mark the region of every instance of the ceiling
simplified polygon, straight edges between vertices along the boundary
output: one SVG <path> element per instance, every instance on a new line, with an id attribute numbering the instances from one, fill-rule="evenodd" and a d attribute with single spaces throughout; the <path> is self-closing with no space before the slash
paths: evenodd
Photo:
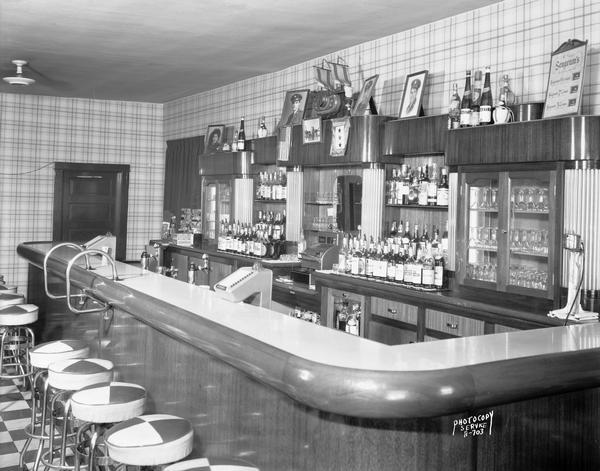
<path id="1" fill-rule="evenodd" d="M 237 81 L 278 70 L 367 41 L 379 38 L 499 1 L 495 0 L 419 0 L 349 0 L 14 0 L 0 0 L 0 76 L 14 75 L 16 71 L 10 60 L 23 59 L 30 62 L 24 69 L 24 75 L 36 79 L 36 83 L 28 87 L 0 83 L 0 92 L 164 103 L 174 99 L 212 89 Z"/>

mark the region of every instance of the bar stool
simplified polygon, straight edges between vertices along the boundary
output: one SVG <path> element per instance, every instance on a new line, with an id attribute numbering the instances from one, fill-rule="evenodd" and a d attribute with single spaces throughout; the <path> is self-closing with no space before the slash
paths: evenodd
<path id="1" fill-rule="evenodd" d="M 35 337 L 33 331 L 27 326 L 37 321 L 39 311 L 38 307 L 32 304 L 20 304 L 0 308 L 0 330 L 1 334 L 0 343 L 0 378 L 24 378 L 24 381 L 30 380 L 33 372 L 29 359 L 29 350 L 35 346 Z"/>
<path id="2" fill-rule="evenodd" d="M 23 294 L 17 293 L 4 292 L 0 292 L 0 307 L 3 307 L 25 303 L 25 299 Z"/>
<path id="3" fill-rule="evenodd" d="M 188 420 L 173 415 L 159 414 L 143 415 L 120 423 L 110 428 L 104 435 L 104 439 L 110 459 L 122 465 L 143 466 L 156 466 L 168 464 L 181 460 L 191 453 L 193 446 L 193 430 L 191 424 Z"/>
<path id="4" fill-rule="evenodd" d="M 51 390 L 52 396 L 49 400 L 48 408 L 50 416 L 50 423 L 48 431 L 48 450 L 42 454 L 41 463 L 47 468 L 66 470 L 74 469 L 73 465 L 67 465 L 67 449 L 75 454 L 73 448 L 75 443 L 69 444 L 69 439 L 75 436 L 73 429 L 73 422 L 69 420 L 71 404 L 71 397 L 74 392 L 84 387 L 100 383 L 111 382 L 113 375 L 113 365 L 111 361 L 95 358 L 82 358 L 80 359 L 69 359 L 53 363 L 48 366 L 48 373 L 47 382 Z M 62 421 L 62 430 L 60 444 L 56 447 L 54 446 L 58 421 Z"/>
<path id="5" fill-rule="evenodd" d="M 78 428 L 76 440 L 75 462 L 74 469 L 78 471 L 81 467 L 82 457 L 87 462 L 82 465 L 91 471 L 95 463 L 106 466 L 108 462 L 106 448 L 102 442 L 105 431 L 112 425 L 138 416 L 144 413 L 146 398 L 146 391 L 141 385 L 119 382 L 97 384 L 85 387 L 74 393 L 71 397 L 71 412 L 73 419 L 84 422 Z M 97 448 L 102 451 L 102 455 L 97 454 Z"/>
<path id="6" fill-rule="evenodd" d="M 205 458 L 198 458 L 179 462 L 168 466 L 163 469 L 163 471 L 260 471 L 258 468 L 251 464 L 244 461 L 235 459 Z"/>
<path id="7" fill-rule="evenodd" d="M 45 442 L 49 439 L 47 428 L 49 424 L 49 417 L 47 411 L 47 399 L 48 393 L 47 372 L 48 366 L 52 363 L 69 359 L 81 358 L 89 356 L 89 347 L 82 341 L 72 339 L 45 342 L 29 350 L 29 362 L 35 373 L 31 382 L 32 389 L 31 406 L 31 416 L 30 423 L 26 426 L 24 431 L 28 438 L 20 452 L 20 466 L 23 470 L 25 454 L 34 439 L 39 440 L 38 449 L 33 469 L 37 470 Z"/>
<path id="8" fill-rule="evenodd" d="M 17 291 L 17 286 L 13 285 L 8 285 L 4 283 L 0 283 L 0 293 L 16 293 Z"/>

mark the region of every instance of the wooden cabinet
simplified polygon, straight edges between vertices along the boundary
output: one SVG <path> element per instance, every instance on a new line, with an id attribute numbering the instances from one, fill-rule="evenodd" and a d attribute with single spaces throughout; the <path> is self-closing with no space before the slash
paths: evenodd
<path id="1" fill-rule="evenodd" d="M 371 298 L 371 315 L 368 321 L 368 338 L 372 340 L 391 345 L 410 343 L 417 342 L 418 307 L 416 306 L 401 303 L 377 297 Z"/>

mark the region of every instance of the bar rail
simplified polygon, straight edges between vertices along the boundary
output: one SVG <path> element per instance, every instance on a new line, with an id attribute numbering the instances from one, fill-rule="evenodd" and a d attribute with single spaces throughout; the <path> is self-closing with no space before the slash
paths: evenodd
<path id="1" fill-rule="evenodd" d="M 575 325 L 406 345 L 388 346 L 308 323 L 262 308 L 245 304 L 231 304 L 207 290 L 142 270 L 136 266 L 117 263 L 120 280 L 111 280 L 111 267 L 96 267 L 92 272 L 76 265 L 72 270 L 71 283 L 92 296 L 130 314 L 140 321 L 178 341 L 185 342 L 235 367 L 249 376 L 282 392 L 303 404 L 325 412 L 363 418 L 406 418 L 433 417 L 563 392 L 600 386 L 600 324 Z M 46 252 L 54 245 L 49 242 L 26 242 L 17 247 L 18 254 L 35 266 L 42 268 Z M 48 269 L 59 277 L 64 277 L 65 269 L 74 253 L 65 247 L 47 262 Z"/>

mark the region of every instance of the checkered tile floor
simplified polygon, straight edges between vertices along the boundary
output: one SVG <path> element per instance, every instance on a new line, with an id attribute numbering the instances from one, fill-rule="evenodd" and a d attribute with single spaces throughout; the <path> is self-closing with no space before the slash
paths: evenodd
<path id="1" fill-rule="evenodd" d="M 19 453 L 27 438 L 24 431 L 25 426 L 29 423 L 30 415 L 30 410 L 28 402 L 30 396 L 30 392 L 22 392 L 22 387 L 17 386 L 17 382 L 10 380 L 0 379 L 0 471 L 18 471 Z M 29 470 L 35 458 L 37 443 L 36 446 L 30 446 L 25 458 Z"/>

